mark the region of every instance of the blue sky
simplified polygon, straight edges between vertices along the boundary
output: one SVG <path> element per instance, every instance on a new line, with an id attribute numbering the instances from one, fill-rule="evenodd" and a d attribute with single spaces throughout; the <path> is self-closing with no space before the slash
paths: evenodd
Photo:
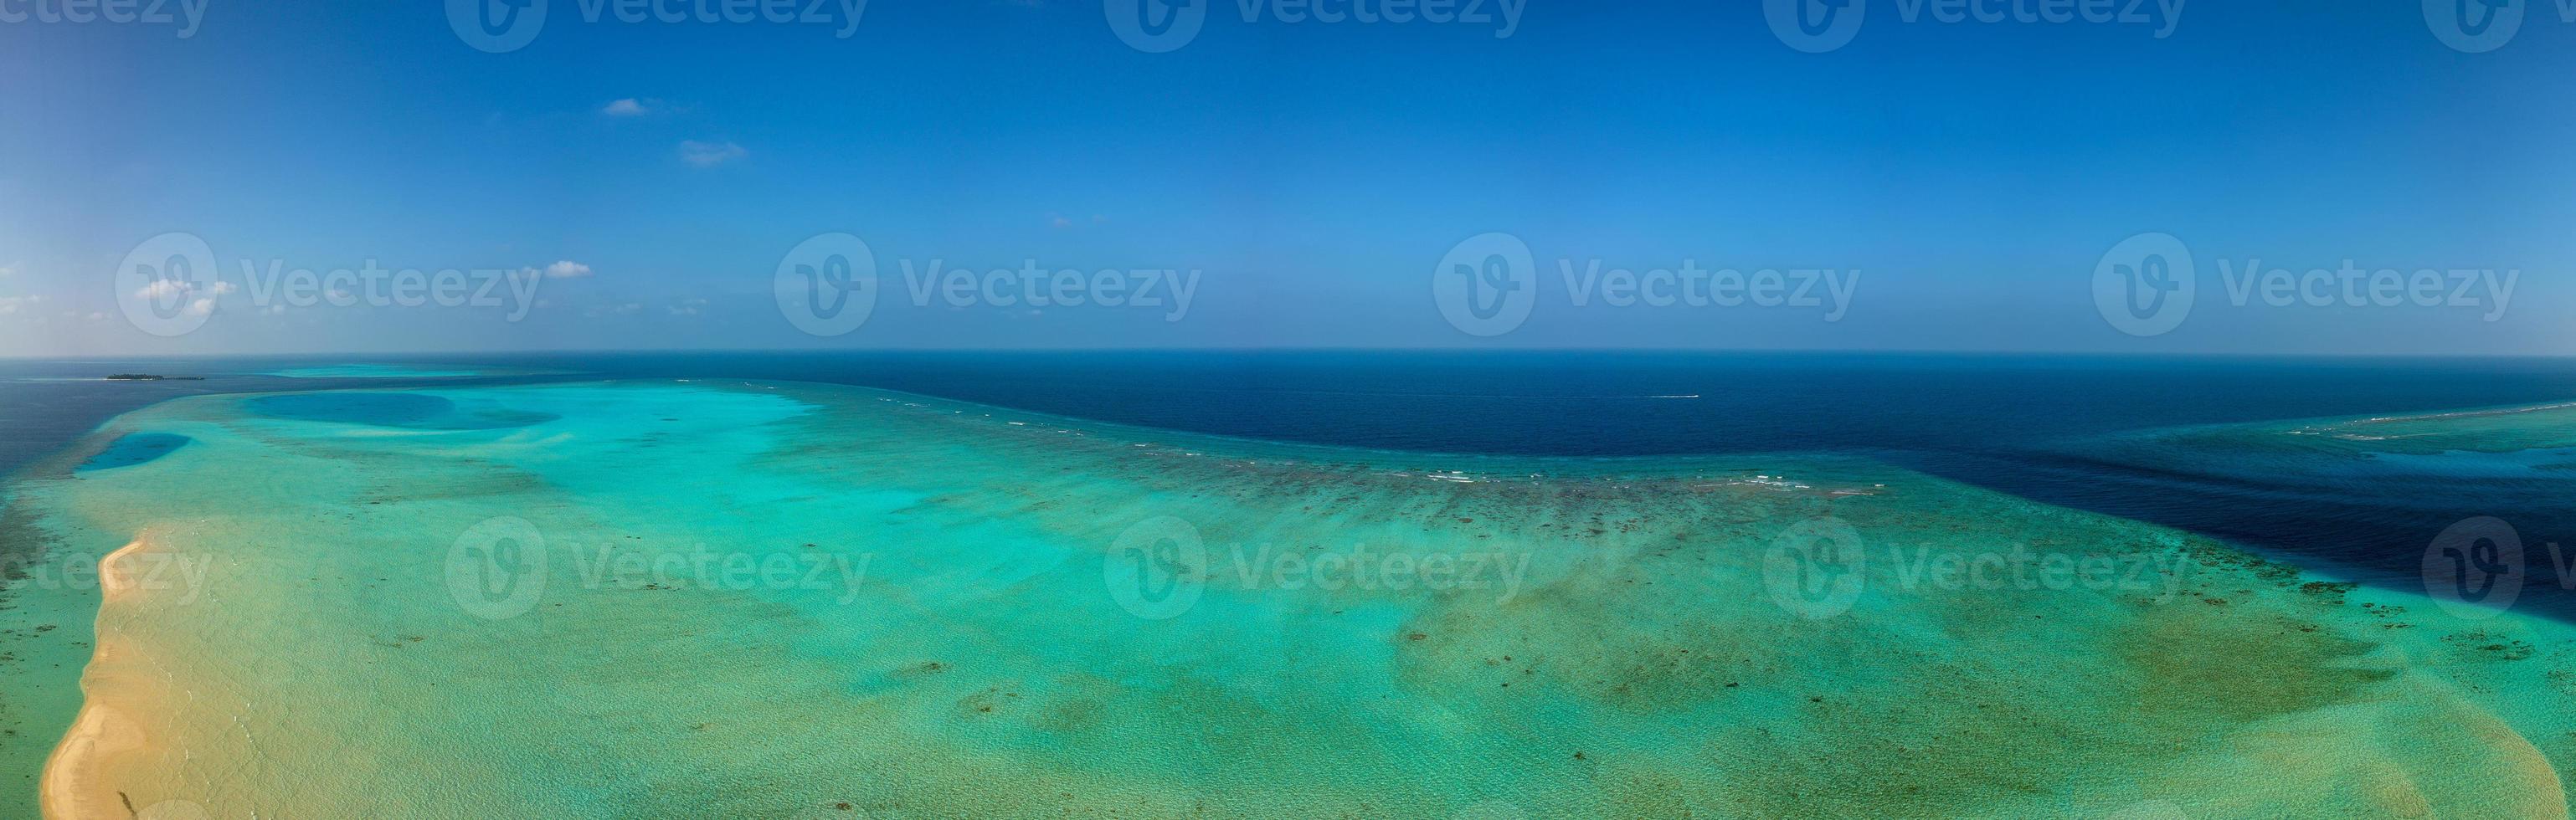
<path id="1" fill-rule="evenodd" d="M 2413 3 L 2188 4 L 2162 39 L 2153 24 L 1936 22 L 1893 0 L 1865 0 L 1858 34 L 1826 54 L 1790 49 L 1754 3 L 1528 3 L 1505 37 L 1503 23 L 1288 22 L 1279 7 L 1212 4 L 1197 36 L 1165 54 L 1130 48 L 1095 1 L 870 0 L 856 25 L 589 21 L 580 0 L 551 0 L 533 41 L 491 54 L 459 37 L 439 3 L 205 3 L 201 25 L 0 21 L 0 355 L 662 348 L 1397 347 L 1629 347 L 2293 353 L 2567 353 L 2573 341 L 2576 110 L 2565 105 L 2576 31 L 2551 4 L 2533 4 L 2510 43 L 2481 54 L 2446 47 Z M 1823 308 L 1580 305 L 1562 270 L 1676 268 L 1688 259 L 1705 268 L 1859 271 L 1834 322 Z M 535 271 L 525 306 L 286 305 L 253 294 L 242 270 L 356 268 L 371 258 L 386 268 Z M 2521 272 L 2506 306 L 2230 303 L 2227 273 L 2259 258 L 2262 267 Z M 903 270 L 964 267 L 1197 272 L 1188 309 L 916 301 Z M 809 237 L 836 231 L 863 239 L 879 271 L 877 306 L 854 331 L 818 337 L 789 322 L 772 282 L 783 256 Z M 2122 332 L 2094 302 L 2094 268 L 2125 238 L 2160 231 L 2188 246 L 2200 287 L 2187 322 L 2150 336 Z M 220 272 L 203 325 L 172 337 L 149 334 L 121 314 L 118 274 L 130 250 L 169 231 L 202 238 Z M 1432 285 L 1453 245 L 1495 231 L 1529 247 L 1537 293 L 1525 321 L 1483 337 L 1445 320 Z"/>

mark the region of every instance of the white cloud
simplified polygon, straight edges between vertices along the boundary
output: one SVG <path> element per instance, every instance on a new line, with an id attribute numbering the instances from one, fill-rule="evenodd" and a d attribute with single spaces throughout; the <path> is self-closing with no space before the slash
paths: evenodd
<path id="1" fill-rule="evenodd" d="M 741 159 L 747 155 L 747 150 L 731 142 L 704 142 L 689 140 L 680 143 L 679 156 L 685 162 L 698 167 L 710 167 Z"/>
<path id="2" fill-rule="evenodd" d="M 623 98 L 611 102 L 600 108 L 600 113 L 608 116 L 619 117 L 641 116 L 649 112 L 645 102 L 636 98 Z"/>
<path id="3" fill-rule="evenodd" d="M 194 301 L 211 305 L 214 297 L 237 292 L 239 287 L 230 282 L 218 281 L 203 288 L 204 296 L 196 296 L 201 291 L 195 283 L 181 280 L 167 279 L 156 279 L 134 293 L 139 298 L 157 301 L 163 299 L 197 297 Z M 197 310 L 193 304 L 190 310 Z"/>
<path id="4" fill-rule="evenodd" d="M 5 265 L 0 265 L 0 278 L 7 278 L 16 274 L 24 264 L 23 262 L 13 262 Z"/>
<path id="5" fill-rule="evenodd" d="M 203 316 L 212 314 L 216 306 L 215 300 L 211 298 L 200 298 L 190 303 L 186 310 L 191 315 Z"/>
<path id="6" fill-rule="evenodd" d="M 32 308 L 40 304 L 45 300 L 40 294 L 20 297 L 0 297 L 0 315 L 8 315 L 16 313 L 22 307 Z"/>
<path id="7" fill-rule="evenodd" d="M 587 277 L 592 274 L 592 268 L 588 265 L 568 260 L 561 260 L 547 266 L 544 270 L 544 275 L 548 278 L 578 278 Z"/>

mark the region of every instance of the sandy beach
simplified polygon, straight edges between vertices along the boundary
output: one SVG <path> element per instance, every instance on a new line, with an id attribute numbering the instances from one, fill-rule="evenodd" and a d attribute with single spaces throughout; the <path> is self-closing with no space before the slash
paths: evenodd
<path id="1" fill-rule="evenodd" d="M 121 704 L 131 703 L 152 682 L 139 671 L 149 664 L 136 645 L 117 636 L 112 625 L 121 608 L 133 606 L 142 589 L 133 576 L 133 559 L 149 548 L 148 539 L 139 538 L 101 559 L 99 582 L 101 601 L 94 655 L 82 678 L 83 706 L 73 726 L 48 759 L 41 782 L 41 804 L 44 817 L 54 820 L 135 817 L 138 809 L 104 772 L 121 756 L 145 750 L 148 740 L 141 724 L 129 717 Z"/>

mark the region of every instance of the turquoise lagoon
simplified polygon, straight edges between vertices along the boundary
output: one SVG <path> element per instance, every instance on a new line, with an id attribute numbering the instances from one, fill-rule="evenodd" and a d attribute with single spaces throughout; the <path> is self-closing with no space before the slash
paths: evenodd
<path id="1" fill-rule="evenodd" d="M 665 381 L 185 398 L 126 414 L 15 485 L 11 549 L 43 548 L 40 582 L 113 554 L 103 584 L 21 582 L 9 591 L 0 629 L 51 627 L 0 684 L 19 727 L 0 747 L 24 807 L 43 795 L 52 816 L 1081 817 L 2568 816 L 2563 777 L 2576 749 L 2576 632 L 2562 623 L 2320 577 L 2175 530 L 2045 505 L 1857 459 L 1796 455 L 1595 460 L 1446 456 L 1289 445 L 1122 427 L 866 389 L 805 384 Z M 187 444 L 108 469 L 71 469 L 138 435 L 185 437 Z"/>

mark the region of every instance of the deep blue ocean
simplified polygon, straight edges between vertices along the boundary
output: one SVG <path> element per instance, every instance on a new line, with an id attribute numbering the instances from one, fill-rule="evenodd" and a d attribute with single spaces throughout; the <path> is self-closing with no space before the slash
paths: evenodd
<path id="1" fill-rule="evenodd" d="M 1109 352 L 1057 353 L 835 353 L 651 353 L 159 360 L 0 360 L 0 469 L 14 469 L 67 443 L 111 415 L 186 393 L 399 386 L 389 379 L 291 379 L 251 374 L 287 367 L 369 361 L 552 370 L 565 375 L 489 379 L 508 382 L 609 377 L 716 377 L 818 381 L 872 386 L 1084 418 L 1242 437 L 1391 449 L 1590 457 L 1816 451 L 1859 455 L 2049 503 L 2140 519 L 2219 537 L 2305 565 L 2391 585 L 2417 585 L 2425 546 L 2448 525 L 2481 514 L 2507 519 L 2540 556 L 2545 543 L 2576 540 L 2576 472 L 2492 474 L 2439 468 L 2340 476 L 2210 458 L 2186 464 L 2137 464 L 2097 458 L 2101 442 L 2126 433 L 2194 425 L 2405 413 L 2576 400 L 2576 359 L 2305 359 L 1758 353 Z M 2576 615 L 2576 597 L 2538 569 L 2523 606 Z M 86 381 L 115 371 L 202 375 L 207 381 L 128 383 Z"/>

